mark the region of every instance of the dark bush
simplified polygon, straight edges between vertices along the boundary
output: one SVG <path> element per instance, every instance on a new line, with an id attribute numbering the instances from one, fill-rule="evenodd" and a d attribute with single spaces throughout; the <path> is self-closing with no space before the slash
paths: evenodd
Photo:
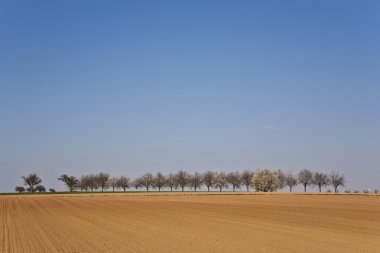
<path id="1" fill-rule="evenodd" d="M 16 192 L 20 193 L 25 192 L 25 188 L 21 186 L 16 186 L 15 189 Z"/>
<path id="2" fill-rule="evenodd" d="M 35 190 L 38 192 L 46 192 L 46 188 L 42 185 L 39 185 L 35 187 Z"/>

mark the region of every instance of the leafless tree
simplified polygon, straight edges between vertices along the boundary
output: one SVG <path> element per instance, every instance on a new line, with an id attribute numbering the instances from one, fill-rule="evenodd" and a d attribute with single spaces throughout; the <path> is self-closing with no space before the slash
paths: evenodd
<path id="1" fill-rule="evenodd" d="M 119 178 L 117 177 L 110 177 L 107 182 L 107 185 L 111 187 L 112 188 L 112 192 L 115 192 L 115 189 L 119 188 Z"/>
<path id="2" fill-rule="evenodd" d="M 167 181 L 166 177 L 161 173 L 159 171 L 154 178 L 154 184 L 153 184 L 155 188 L 158 188 L 159 192 L 160 192 L 162 188 L 166 185 Z"/>
<path id="3" fill-rule="evenodd" d="M 152 174 L 151 173 L 147 173 L 145 174 L 139 178 L 138 179 L 139 185 L 145 187 L 146 191 L 150 191 L 149 190 L 154 184 L 154 178 Z"/>
<path id="4" fill-rule="evenodd" d="M 141 184 L 140 178 L 135 178 L 137 179 L 133 180 L 132 184 L 135 189 L 138 190 L 138 187 L 139 189 L 142 185 Z"/>
<path id="5" fill-rule="evenodd" d="M 327 186 L 330 182 L 329 176 L 325 173 L 315 172 L 313 176 L 313 184 L 317 185 L 319 189 L 319 193 L 320 192 L 322 191 L 322 187 Z"/>
<path id="6" fill-rule="evenodd" d="M 16 192 L 20 193 L 25 192 L 25 188 L 21 186 L 16 186 L 15 189 Z"/>
<path id="7" fill-rule="evenodd" d="M 119 177 L 117 184 L 118 184 L 118 187 L 123 189 L 124 191 L 125 192 L 128 187 L 129 189 L 130 185 L 130 179 L 124 176 L 120 176 L 122 177 Z"/>
<path id="8" fill-rule="evenodd" d="M 76 184 L 77 190 L 78 188 L 81 192 L 85 191 L 89 191 L 88 190 L 90 187 L 89 180 L 90 182 L 89 177 L 89 175 L 84 175 L 78 180 L 80 181 Z"/>
<path id="9" fill-rule="evenodd" d="M 24 184 L 29 186 L 31 192 L 33 192 L 35 191 L 35 187 L 41 183 L 42 181 L 40 177 L 37 174 L 33 173 L 26 176 L 22 176 L 23 181 L 24 179 Z"/>
<path id="10" fill-rule="evenodd" d="M 247 170 L 245 171 L 241 174 L 241 179 L 242 185 L 243 183 L 246 187 L 248 193 L 249 190 L 249 187 L 252 185 L 252 181 L 254 174 L 253 172 Z"/>
<path id="11" fill-rule="evenodd" d="M 217 189 L 218 187 L 220 192 L 221 192 L 223 188 L 228 188 L 228 184 L 225 173 L 223 172 L 217 172 L 216 174 L 215 172 L 215 178 L 214 185 Z"/>
<path id="12" fill-rule="evenodd" d="M 171 190 L 172 192 L 174 187 L 176 190 L 177 186 L 175 175 L 174 176 L 171 172 L 166 178 L 167 179 L 166 184 L 166 186 L 170 188 L 170 192 Z"/>
<path id="13" fill-rule="evenodd" d="M 281 183 L 278 174 L 274 171 L 270 169 L 258 169 L 255 173 L 252 181 L 256 191 L 270 192 L 274 192 L 281 188 Z"/>
<path id="14" fill-rule="evenodd" d="M 289 187 L 289 191 L 292 192 L 292 188 L 298 184 L 297 179 L 291 172 L 288 172 L 285 176 L 285 182 L 288 187 Z"/>
<path id="15" fill-rule="evenodd" d="M 304 186 L 304 192 L 308 191 L 307 190 L 307 186 L 309 185 L 312 185 L 313 181 L 313 174 L 310 170 L 304 169 L 303 169 L 299 172 L 298 177 L 298 182 Z"/>
<path id="16" fill-rule="evenodd" d="M 241 176 L 239 172 L 237 170 L 236 172 L 232 172 L 228 173 L 226 177 L 227 183 L 231 184 L 233 189 L 233 191 L 234 193 L 236 188 L 240 188 L 241 184 Z"/>
<path id="17" fill-rule="evenodd" d="M 57 179 L 65 183 L 68 188 L 70 192 L 72 192 L 74 188 L 79 182 L 79 181 L 76 177 L 72 176 L 69 176 L 65 174 L 62 175 Z"/>
<path id="18" fill-rule="evenodd" d="M 215 182 L 215 173 L 212 171 L 206 171 L 203 175 L 203 181 L 207 188 L 208 192 L 210 191 L 210 187 L 213 187 Z"/>
<path id="19" fill-rule="evenodd" d="M 196 172 L 194 174 L 190 175 L 189 176 L 189 184 L 193 189 L 194 187 L 194 191 L 197 191 L 197 187 L 199 190 L 202 184 L 203 184 L 202 175 Z"/>
<path id="20" fill-rule="evenodd" d="M 330 174 L 330 178 L 332 186 L 333 186 L 336 194 L 338 191 L 338 187 L 341 186 L 345 186 L 345 177 L 344 175 L 337 172 L 331 172 Z"/>
<path id="21" fill-rule="evenodd" d="M 97 189 L 99 188 L 99 186 L 97 178 L 94 174 L 89 174 L 91 175 L 87 175 L 86 178 L 87 183 L 88 187 L 91 191 L 92 192 Z"/>
<path id="22" fill-rule="evenodd" d="M 176 183 L 180 188 L 181 186 L 181 190 L 184 191 L 184 189 L 189 183 L 189 175 L 186 171 L 182 170 L 181 170 L 176 173 L 175 178 Z"/>
<path id="23" fill-rule="evenodd" d="M 108 187 L 108 180 L 110 177 L 111 176 L 107 173 L 101 172 L 96 175 L 96 179 L 97 183 L 100 188 L 103 193 L 104 189 L 107 189 Z"/>

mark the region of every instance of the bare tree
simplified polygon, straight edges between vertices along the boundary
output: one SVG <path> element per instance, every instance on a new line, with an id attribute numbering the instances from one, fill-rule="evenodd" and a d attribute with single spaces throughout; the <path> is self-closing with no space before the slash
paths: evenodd
<path id="1" fill-rule="evenodd" d="M 16 192 L 20 193 L 25 192 L 25 188 L 21 186 L 16 186 L 15 189 Z"/>
<path id="2" fill-rule="evenodd" d="M 136 178 L 138 179 L 133 180 L 132 184 L 135 189 L 138 190 L 138 187 L 139 189 L 142 185 L 141 184 L 140 178 Z"/>
<path id="3" fill-rule="evenodd" d="M 72 176 L 69 176 L 65 174 L 62 175 L 57 179 L 65 183 L 68 188 L 70 192 L 72 192 L 74 188 L 79 182 L 79 181 L 76 177 Z"/>
<path id="4" fill-rule="evenodd" d="M 197 187 L 199 190 L 200 188 L 203 183 L 202 179 L 202 175 L 196 172 L 192 175 L 189 175 L 189 184 L 193 189 L 194 187 L 194 191 L 197 191 Z"/>
<path id="5" fill-rule="evenodd" d="M 345 177 L 344 175 L 337 172 L 331 172 L 330 174 L 330 178 L 332 186 L 333 186 L 336 194 L 338 191 L 338 187 L 341 186 L 345 186 Z"/>
<path id="6" fill-rule="evenodd" d="M 215 180 L 214 185 L 217 189 L 218 187 L 220 192 L 221 192 L 223 188 L 228 188 L 228 184 L 225 173 L 223 172 L 218 172 L 216 173 L 215 174 Z"/>
<path id="7" fill-rule="evenodd" d="M 312 185 L 313 181 L 313 174 L 310 170 L 304 169 L 300 171 L 298 175 L 298 179 L 299 183 L 303 185 L 304 187 L 304 192 L 308 191 L 307 190 L 307 186 L 309 185 Z"/>
<path id="8" fill-rule="evenodd" d="M 323 173 L 315 172 L 313 176 L 313 184 L 317 185 L 319 189 L 319 193 L 320 192 L 322 191 L 322 187 L 327 186 L 330 182 L 329 176 L 327 174 Z"/>
<path id="9" fill-rule="evenodd" d="M 119 178 L 117 177 L 110 177 L 107 182 L 107 185 L 111 187 L 112 188 L 112 192 L 115 192 L 115 189 L 119 188 Z"/>
<path id="10" fill-rule="evenodd" d="M 252 181 L 254 174 L 253 172 L 247 170 L 245 171 L 241 174 L 241 179 L 242 185 L 243 183 L 246 187 L 248 193 L 249 190 L 249 187 L 252 185 Z"/>
<path id="11" fill-rule="evenodd" d="M 176 180 L 175 175 L 174 176 L 171 172 L 166 178 L 167 179 L 166 184 L 166 186 L 170 188 L 170 192 L 171 190 L 172 192 L 174 187 L 176 189 L 177 188 L 177 184 Z"/>
<path id="12" fill-rule="evenodd" d="M 162 188 L 166 185 L 167 181 L 166 183 L 167 179 L 166 178 L 162 173 L 158 172 L 154 178 L 154 182 L 153 184 L 155 188 L 157 187 L 159 191 L 160 192 Z"/>
<path id="13" fill-rule="evenodd" d="M 103 193 L 104 189 L 107 189 L 108 187 L 108 180 L 110 177 L 111 176 L 107 173 L 101 172 L 100 173 L 96 175 L 96 179 L 97 183 L 100 188 Z"/>
<path id="14" fill-rule="evenodd" d="M 87 178 L 86 177 L 87 182 L 86 182 L 88 185 L 88 187 L 91 191 L 92 192 L 97 189 L 99 188 L 97 177 L 93 174 L 91 174 L 86 176 Z"/>
<path id="15" fill-rule="evenodd" d="M 148 190 L 153 186 L 154 182 L 154 178 L 152 174 L 150 173 L 146 173 L 137 180 L 139 185 L 145 187 L 146 191 L 150 191 Z"/>
<path id="16" fill-rule="evenodd" d="M 231 184 L 233 189 L 233 191 L 234 193 L 236 188 L 240 188 L 241 182 L 241 176 L 239 172 L 237 170 L 236 172 L 232 172 L 228 173 L 226 177 L 227 183 Z"/>
<path id="17" fill-rule="evenodd" d="M 35 191 L 35 187 L 41 183 L 42 181 L 40 177 L 37 174 L 33 173 L 26 176 L 22 176 L 23 181 L 24 179 L 24 184 L 29 186 L 31 192 L 33 192 Z"/>
<path id="18" fill-rule="evenodd" d="M 184 191 L 184 188 L 188 185 L 189 181 L 189 175 L 186 171 L 182 170 L 181 170 L 176 173 L 175 178 L 176 183 L 180 188 L 181 186 L 181 190 Z"/>
<path id="19" fill-rule="evenodd" d="M 83 191 L 82 187 L 82 183 L 81 178 L 79 178 L 77 183 L 75 184 L 74 189 L 74 190 L 78 190 L 82 192 Z"/>
<path id="20" fill-rule="evenodd" d="M 288 187 L 289 187 L 289 191 L 292 192 L 292 188 L 298 184 L 297 179 L 291 172 L 288 172 L 285 176 L 285 182 Z"/>
<path id="21" fill-rule="evenodd" d="M 281 183 L 278 175 L 275 171 L 268 169 L 258 169 L 255 173 L 252 181 L 256 191 L 270 192 L 274 192 L 281 188 Z"/>
<path id="22" fill-rule="evenodd" d="M 203 175 L 203 181 L 207 188 L 208 192 L 210 191 L 210 187 L 214 186 L 215 180 L 215 173 L 212 171 L 206 171 Z"/>
<path id="23" fill-rule="evenodd" d="M 89 184 L 90 178 L 89 180 L 89 175 L 83 175 L 79 180 L 79 181 L 76 185 L 77 188 L 80 189 L 81 192 L 86 191 L 90 188 L 90 182 Z"/>
<path id="24" fill-rule="evenodd" d="M 130 184 L 130 179 L 124 176 L 120 176 L 122 177 L 119 177 L 117 184 L 118 184 L 118 187 L 123 189 L 124 191 L 125 192 L 128 187 L 129 189 L 131 182 Z"/>

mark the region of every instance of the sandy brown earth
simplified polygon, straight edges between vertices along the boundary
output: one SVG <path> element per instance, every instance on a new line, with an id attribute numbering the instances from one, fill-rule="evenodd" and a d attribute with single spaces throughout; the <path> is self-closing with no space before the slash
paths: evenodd
<path id="1" fill-rule="evenodd" d="M 0 252 L 168 252 L 320 252 L 380 252 L 380 196 L 330 195 L 308 195 L 286 194 L 264 195 L 260 194 L 240 195 L 158 195 L 150 196 L 117 194 L 91 195 L 0 196 Z"/>

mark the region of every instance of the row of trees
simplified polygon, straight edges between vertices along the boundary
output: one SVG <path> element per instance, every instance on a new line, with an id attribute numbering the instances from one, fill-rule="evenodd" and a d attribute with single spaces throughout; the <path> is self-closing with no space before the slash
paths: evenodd
<path id="1" fill-rule="evenodd" d="M 330 185 L 333 186 L 335 193 L 337 193 L 340 186 L 345 186 L 345 177 L 343 174 L 336 172 L 332 172 L 328 174 L 321 172 L 313 172 L 309 170 L 305 169 L 301 170 L 297 175 L 293 175 L 291 171 L 286 173 L 280 170 L 260 169 L 255 172 L 255 176 L 253 178 L 253 184 L 255 187 L 256 191 L 273 192 L 288 186 L 290 193 L 293 188 L 299 184 L 303 186 L 305 192 L 307 191 L 307 187 L 317 186 L 320 193 L 323 187 L 326 187 Z"/>
<path id="2" fill-rule="evenodd" d="M 201 174 L 196 172 L 191 174 L 183 170 L 165 175 L 160 172 L 154 175 L 151 173 L 147 173 L 133 180 L 125 176 L 117 177 L 112 177 L 107 173 L 102 172 L 97 174 L 92 174 L 84 175 L 79 178 L 64 174 L 57 179 L 63 182 L 67 187 L 70 192 L 75 190 L 80 191 L 93 191 L 97 190 L 104 191 L 110 189 L 113 191 L 121 189 L 125 191 L 130 188 L 149 190 L 156 189 L 160 191 L 165 188 L 171 191 L 179 189 L 183 192 L 186 187 L 196 191 L 205 186 L 209 192 L 212 187 L 221 191 L 230 187 L 234 190 L 244 187 L 247 192 L 252 186 L 256 191 L 267 192 L 274 192 L 287 187 L 291 192 L 295 186 L 301 184 L 306 192 L 309 187 L 317 186 L 321 193 L 323 187 L 333 186 L 335 192 L 338 192 L 338 187 L 345 185 L 345 179 L 344 175 L 336 172 L 327 173 L 319 172 L 314 172 L 304 169 L 295 175 L 290 172 L 285 173 L 281 170 L 263 169 L 259 169 L 254 172 L 250 171 L 241 172 L 237 171 L 228 173 L 222 172 L 207 171 Z M 41 179 L 35 174 L 31 174 L 26 177 L 22 177 L 25 185 L 29 186 L 27 190 L 32 192 L 37 191 L 41 186 Z M 15 191 L 22 191 L 22 187 L 18 186 Z"/>

